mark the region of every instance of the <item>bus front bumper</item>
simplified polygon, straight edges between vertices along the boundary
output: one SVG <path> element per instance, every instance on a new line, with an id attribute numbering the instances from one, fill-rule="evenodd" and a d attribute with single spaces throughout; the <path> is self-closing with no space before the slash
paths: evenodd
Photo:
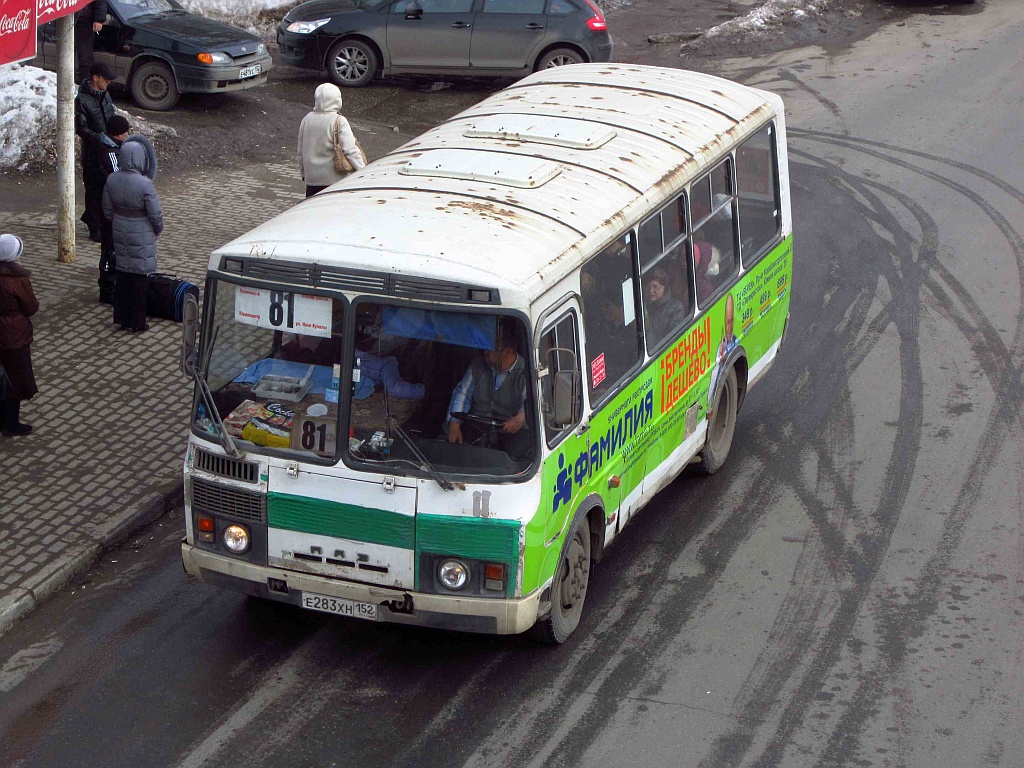
<path id="1" fill-rule="evenodd" d="M 537 620 L 541 589 L 526 597 L 504 600 L 453 597 L 337 580 L 315 575 L 249 563 L 201 550 L 183 541 L 182 546 L 183 566 L 188 574 L 205 583 L 255 596 L 301 607 L 302 592 L 306 592 L 377 605 L 377 621 L 488 634 L 518 634 L 532 627 Z M 269 580 L 286 585 L 286 591 L 270 589 Z"/>

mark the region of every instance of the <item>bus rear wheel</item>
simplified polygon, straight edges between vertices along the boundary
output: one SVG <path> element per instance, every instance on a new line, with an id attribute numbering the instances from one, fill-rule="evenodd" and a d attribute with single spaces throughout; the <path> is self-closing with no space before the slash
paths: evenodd
<path id="1" fill-rule="evenodd" d="M 708 429 L 707 441 L 701 455 L 699 469 L 703 474 L 711 475 L 723 466 L 729 454 L 735 430 L 738 402 L 738 384 L 735 368 L 730 367 L 717 398 Z"/>
<path id="2" fill-rule="evenodd" d="M 539 621 L 533 628 L 535 637 L 548 644 L 564 643 L 579 625 L 589 584 L 591 564 L 591 537 L 587 515 L 579 515 L 563 549 L 558 569 L 551 590 L 551 611 L 548 617 Z"/>

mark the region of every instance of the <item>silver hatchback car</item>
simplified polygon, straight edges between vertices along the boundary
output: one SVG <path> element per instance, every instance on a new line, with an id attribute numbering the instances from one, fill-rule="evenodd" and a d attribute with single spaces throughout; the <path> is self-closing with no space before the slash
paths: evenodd
<path id="1" fill-rule="evenodd" d="M 543 68 L 583 62 L 610 62 L 613 46 L 604 15 L 594 0 L 310 0 L 289 11 L 278 27 L 277 36 L 281 59 L 290 65 L 327 72 L 331 82 L 344 87 L 366 86 L 377 74 L 419 74 L 518 77 Z"/>

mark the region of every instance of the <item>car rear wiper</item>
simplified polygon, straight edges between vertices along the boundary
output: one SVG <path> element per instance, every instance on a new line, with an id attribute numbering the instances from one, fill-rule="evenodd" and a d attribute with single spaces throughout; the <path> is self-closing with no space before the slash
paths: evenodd
<path id="1" fill-rule="evenodd" d="M 389 429 L 393 430 L 402 440 L 417 460 L 421 462 L 423 466 L 444 491 L 450 491 L 454 490 L 453 484 L 444 477 L 415 443 L 411 437 L 399 426 L 397 419 L 392 416 L 387 416 Z"/>

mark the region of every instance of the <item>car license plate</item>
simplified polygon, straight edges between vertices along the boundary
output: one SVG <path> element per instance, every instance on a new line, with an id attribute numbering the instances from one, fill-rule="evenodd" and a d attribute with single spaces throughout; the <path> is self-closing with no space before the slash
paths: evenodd
<path id="1" fill-rule="evenodd" d="M 373 621 L 377 621 L 377 605 L 312 593 L 303 593 L 301 605 L 305 608 L 345 616 Z"/>
<path id="2" fill-rule="evenodd" d="M 239 75 L 239 79 L 246 79 L 260 74 L 262 70 L 262 65 L 253 65 L 255 66 L 246 67 L 241 69 Z"/>

